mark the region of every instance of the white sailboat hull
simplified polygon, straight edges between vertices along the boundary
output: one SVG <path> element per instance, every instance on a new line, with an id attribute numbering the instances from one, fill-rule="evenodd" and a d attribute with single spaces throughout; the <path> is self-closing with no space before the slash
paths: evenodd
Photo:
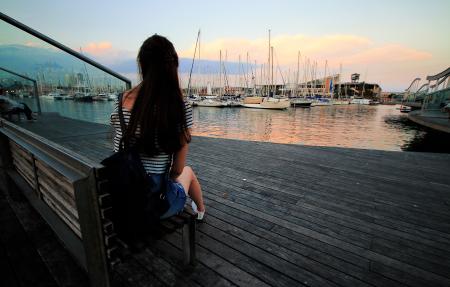
<path id="1" fill-rule="evenodd" d="M 286 109 L 290 107 L 290 103 L 288 100 L 284 99 L 279 99 L 277 100 L 264 100 L 260 103 L 246 103 L 240 104 L 244 107 L 248 108 L 267 109 L 276 109 L 281 110 Z"/>
<path id="2" fill-rule="evenodd" d="M 328 106 L 333 105 L 329 102 L 314 102 L 310 105 L 313 106 Z"/>
<path id="3" fill-rule="evenodd" d="M 372 100 L 368 99 L 352 99 L 351 104 L 357 104 L 366 105 L 370 105 L 372 104 Z"/>
<path id="4" fill-rule="evenodd" d="M 207 100 L 201 100 L 203 101 L 198 101 L 196 104 L 196 106 L 203 107 L 225 107 L 228 105 L 225 103 L 223 103 L 219 101 Z"/>
<path id="5" fill-rule="evenodd" d="M 348 100 L 336 100 L 331 103 L 334 105 L 346 105 L 350 104 L 350 101 Z"/>

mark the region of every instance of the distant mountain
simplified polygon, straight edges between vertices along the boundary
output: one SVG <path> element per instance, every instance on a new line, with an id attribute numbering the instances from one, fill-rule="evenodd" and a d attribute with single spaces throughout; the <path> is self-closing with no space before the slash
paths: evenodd
<path id="1" fill-rule="evenodd" d="M 1 66 L 18 73 L 34 76 L 38 73 L 57 72 L 67 72 L 73 69 L 78 70 L 82 67 L 82 63 L 67 53 L 48 48 L 31 47 L 22 45 L 0 45 L 0 60 Z"/>
<path id="2" fill-rule="evenodd" d="M 85 74 L 85 69 L 82 61 L 65 52 L 52 48 L 33 47 L 22 45 L 0 45 L 0 65 L 15 72 L 29 76 L 33 78 L 42 77 L 50 81 L 63 81 L 65 76 L 68 74 L 80 73 Z M 208 74 L 219 74 L 219 62 L 210 60 L 195 60 L 193 73 Z M 137 73 L 136 59 L 125 59 L 109 66 L 113 70 L 122 74 L 126 74 Z M 189 73 L 193 59 L 184 58 L 180 58 L 180 64 L 179 69 L 180 73 Z M 226 62 L 225 67 L 226 73 L 231 74 L 237 74 L 239 71 L 239 64 L 235 62 Z M 86 64 L 90 77 L 105 77 L 101 71 Z"/>

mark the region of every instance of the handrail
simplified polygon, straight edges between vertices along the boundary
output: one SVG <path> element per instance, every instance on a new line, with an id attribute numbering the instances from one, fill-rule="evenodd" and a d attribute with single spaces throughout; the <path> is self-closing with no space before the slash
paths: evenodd
<path id="1" fill-rule="evenodd" d="M 410 86 L 404 91 L 409 91 L 409 90 L 413 85 L 414 83 L 421 80 L 421 78 L 416 78 L 411 82 Z"/>
<path id="2" fill-rule="evenodd" d="M 6 72 L 25 79 L 29 81 L 33 82 L 35 98 L 36 100 L 38 112 L 38 114 L 41 114 L 41 107 L 38 92 L 37 84 L 36 80 L 32 79 L 28 77 L 14 72 L 5 68 L 1 67 L 0 66 L 0 70 L 2 70 Z"/>
<path id="3" fill-rule="evenodd" d="M 89 58 L 56 41 L 37 31 L 0 12 L 0 19 L 38 38 L 60 49 L 81 60 L 88 63 L 97 68 L 111 75 L 124 81 L 127 85 L 127 89 L 131 88 L 131 81 L 125 77 L 100 64 Z"/>
<path id="4" fill-rule="evenodd" d="M 437 80 L 443 77 L 450 75 L 450 67 L 446 69 L 446 70 L 435 75 L 429 76 L 427 76 L 427 80 L 430 81 Z"/>
<path id="5" fill-rule="evenodd" d="M 418 89 L 416 93 L 418 93 L 423 89 L 429 85 L 429 83 L 426 83 L 424 84 Z"/>

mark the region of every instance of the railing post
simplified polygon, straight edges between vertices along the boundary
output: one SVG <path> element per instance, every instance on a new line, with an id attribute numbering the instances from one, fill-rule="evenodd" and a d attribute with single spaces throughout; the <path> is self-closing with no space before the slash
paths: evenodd
<path id="1" fill-rule="evenodd" d="M 109 270 L 102 228 L 96 182 L 95 174 L 95 170 L 91 169 L 89 176 L 86 180 L 78 183 L 75 192 L 76 203 L 79 216 L 79 220 L 82 236 L 83 245 L 85 250 L 87 269 L 92 287 L 109 287 L 110 283 Z"/>
<path id="2" fill-rule="evenodd" d="M 37 83 L 34 79 L 33 83 L 34 85 L 34 93 L 37 106 L 37 111 L 39 115 L 43 112 L 41 112 L 41 108 L 40 101 L 38 91 Z"/>

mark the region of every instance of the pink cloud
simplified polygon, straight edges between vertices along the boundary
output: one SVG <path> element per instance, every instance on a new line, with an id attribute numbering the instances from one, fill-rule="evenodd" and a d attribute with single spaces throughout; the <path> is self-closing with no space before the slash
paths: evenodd
<path id="1" fill-rule="evenodd" d="M 111 52 L 112 48 L 112 44 L 109 42 L 103 41 L 105 42 L 100 42 L 96 43 L 92 42 L 93 43 L 89 43 L 85 46 L 81 49 L 85 52 L 95 55 L 99 55 Z"/>
<path id="2" fill-rule="evenodd" d="M 428 52 L 421 51 L 398 44 L 389 44 L 371 48 L 360 52 L 343 58 L 343 61 L 347 62 L 350 64 L 355 63 L 368 64 L 391 63 L 395 62 L 418 61 L 428 60 L 432 58 L 432 54 Z"/>
<path id="3" fill-rule="evenodd" d="M 37 42 L 29 41 L 25 43 L 25 46 L 32 47 L 38 47 L 42 46 L 41 43 Z"/>

